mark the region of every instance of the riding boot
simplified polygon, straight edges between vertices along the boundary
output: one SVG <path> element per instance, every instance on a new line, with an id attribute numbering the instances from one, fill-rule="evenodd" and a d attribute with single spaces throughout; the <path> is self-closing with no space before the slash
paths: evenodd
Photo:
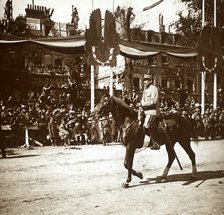
<path id="1" fill-rule="evenodd" d="M 151 149 L 158 150 L 160 149 L 159 140 L 158 136 L 158 132 L 157 128 L 154 128 L 154 126 L 151 130 L 152 143 L 153 141 Z"/>
<path id="2" fill-rule="evenodd" d="M 150 149 L 154 150 L 158 150 L 160 149 L 160 145 L 158 144 L 156 140 L 157 140 L 155 133 L 153 130 L 154 129 L 146 128 L 145 129 L 146 136 L 147 134 L 150 138 L 150 142 L 149 145 Z"/>

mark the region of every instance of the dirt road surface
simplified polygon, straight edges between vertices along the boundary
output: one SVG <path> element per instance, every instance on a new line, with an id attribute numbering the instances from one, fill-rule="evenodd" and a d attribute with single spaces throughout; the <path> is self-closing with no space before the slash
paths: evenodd
<path id="1" fill-rule="evenodd" d="M 111 144 L 107 146 L 97 145 L 74 146 L 69 148 L 61 147 L 39 147 L 32 150 L 21 148 L 17 149 L 13 149 L 14 154 L 8 155 L 7 159 L 0 159 L 0 214 L 19 215 L 41 215 L 45 214 L 78 215 L 147 215 L 153 214 L 169 215 L 201 214 L 210 215 L 220 215 L 224 213 L 224 140 L 199 142 L 199 145 L 191 144 L 196 154 L 198 172 L 196 181 L 190 181 L 191 164 L 189 159 L 183 150 L 178 144 L 174 146 L 184 170 L 180 171 L 176 159 L 169 173 L 168 182 L 164 183 L 158 183 L 153 179 L 161 175 L 167 161 L 167 157 L 164 145 L 159 151 L 147 149 L 135 154 L 134 168 L 142 172 L 144 176 L 143 180 L 134 177 L 128 190 L 121 187 L 127 176 L 127 172 L 123 165 L 123 161 L 125 150 L 123 146 L 119 144 Z"/>

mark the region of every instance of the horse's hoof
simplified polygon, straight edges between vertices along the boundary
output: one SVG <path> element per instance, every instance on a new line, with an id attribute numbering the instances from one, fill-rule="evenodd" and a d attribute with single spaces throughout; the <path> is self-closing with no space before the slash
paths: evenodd
<path id="1" fill-rule="evenodd" d="M 138 177 L 141 179 L 143 179 L 143 175 L 140 171 Z"/>
<path id="2" fill-rule="evenodd" d="M 129 187 L 129 184 L 125 182 L 125 183 L 122 184 L 122 188 L 126 188 L 125 189 Z"/>

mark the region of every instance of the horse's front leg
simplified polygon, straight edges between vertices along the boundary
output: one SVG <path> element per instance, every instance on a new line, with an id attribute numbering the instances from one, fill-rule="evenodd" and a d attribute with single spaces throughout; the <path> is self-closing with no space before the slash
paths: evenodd
<path id="1" fill-rule="evenodd" d="M 126 180 L 127 181 L 122 184 L 122 187 L 127 188 L 132 179 L 132 174 L 140 178 L 141 180 L 143 177 L 143 176 L 141 172 L 138 172 L 132 169 L 134 157 L 135 151 L 135 149 L 134 149 L 129 146 L 127 146 L 126 149 L 126 153 L 124 163 L 125 168 L 128 170 L 128 176 Z"/>

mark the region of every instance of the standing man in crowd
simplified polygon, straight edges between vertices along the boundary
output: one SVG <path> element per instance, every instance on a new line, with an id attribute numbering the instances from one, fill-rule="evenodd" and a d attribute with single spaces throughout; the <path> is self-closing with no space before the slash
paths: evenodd
<path id="1" fill-rule="evenodd" d="M 156 150 L 160 149 L 160 147 L 158 143 L 158 129 L 159 119 L 157 115 L 158 113 L 158 105 L 159 93 L 157 88 L 153 83 L 153 76 L 150 74 L 145 74 L 144 77 L 144 88 L 140 106 L 140 112 L 144 112 L 145 116 L 144 126 L 146 135 L 150 136 L 151 138 L 150 144 L 150 148 Z M 142 127 L 143 121 L 144 120 L 140 120 L 140 124 Z"/>
<path id="2" fill-rule="evenodd" d="M 54 113 L 53 116 L 50 117 L 50 120 L 48 124 L 48 130 L 51 140 L 52 146 L 58 146 L 59 144 L 59 131 L 57 122 L 55 118 L 55 117 Z"/>
<path id="3" fill-rule="evenodd" d="M 0 148 L 1 150 L 2 158 L 6 158 L 5 143 L 4 133 L 2 129 L 2 120 L 3 122 L 2 117 L 2 110 L 0 110 Z"/>

